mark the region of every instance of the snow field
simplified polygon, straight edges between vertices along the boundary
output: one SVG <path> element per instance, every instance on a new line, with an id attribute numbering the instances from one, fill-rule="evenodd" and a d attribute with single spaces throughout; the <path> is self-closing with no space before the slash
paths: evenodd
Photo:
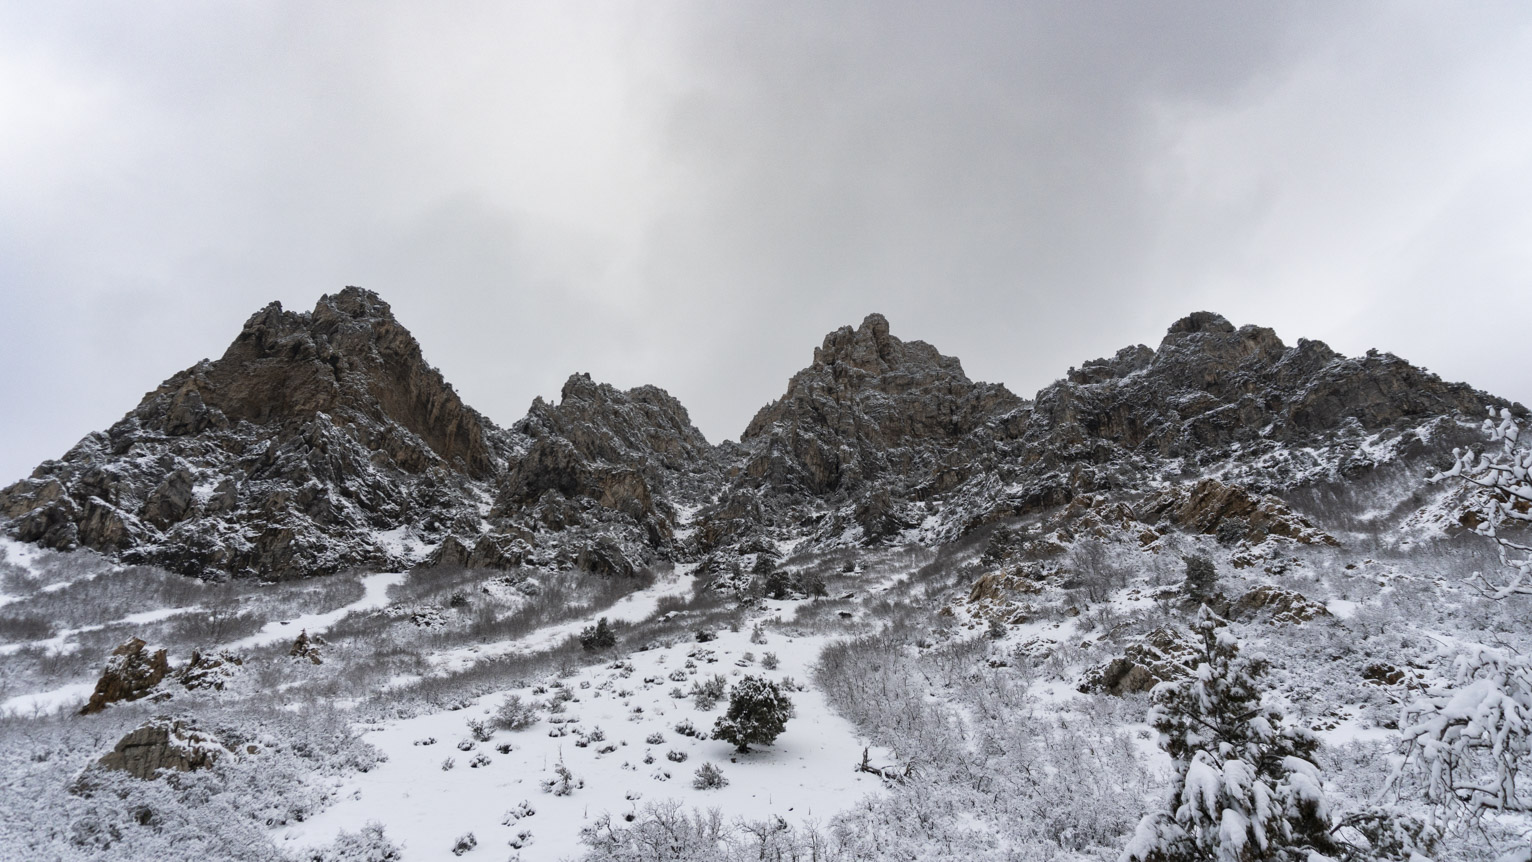
<path id="1" fill-rule="evenodd" d="M 771 633 L 766 644 L 752 644 L 748 626 L 741 632 L 722 631 L 708 643 L 683 643 L 624 656 L 563 678 L 481 697 L 471 708 L 428 715 L 368 729 L 366 739 L 385 753 L 389 760 L 372 772 L 356 775 L 338 803 L 310 820 L 278 831 L 278 843 L 290 849 L 324 844 L 341 830 L 356 831 L 372 821 L 384 824 L 388 838 L 402 845 L 404 860 L 446 859 L 456 838 L 472 831 L 486 858 L 502 859 L 517 841 L 522 859 L 560 859 L 581 856 L 580 831 L 608 813 L 618 826 L 648 803 L 675 799 L 685 808 L 719 808 L 727 819 L 781 817 L 793 823 L 824 822 L 882 786 L 877 778 L 855 771 L 864 746 L 849 723 L 832 712 L 821 693 L 811 689 L 790 694 L 797 712 L 775 744 L 738 756 L 730 743 L 683 736 L 674 727 L 686 720 L 706 735 L 727 706 L 727 698 L 708 712 L 670 694 L 718 674 L 734 683 L 747 674 L 805 684 L 826 637 L 788 639 Z M 573 695 L 559 715 L 543 711 L 536 725 L 521 731 L 496 730 L 491 740 L 461 751 L 458 744 L 472 740 L 469 719 L 487 721 L 508 693 L 545 707 L 561 688 Z M 695 790 L 694 773 L 705 762 L 720 767 L 729 784 L 721 789 Z M 554 779 L 561 762 L 582 785 L 565 797 L 544 791 L 542 781 Z M 763 670 L 760 661 L 769 650 L 781 663 L 776 671 Z M 536 814 L 509 816 L 525 802 Z M 872 752 L 873 762 L 889 762 L 886 753 Z"/>
<path id="2" fill-rule="evenodd" d="M 306 631 L 311 635 L 318 634 L 334 625 L 349 614 L 383 607 L 389 604 L 388 588 L 403 581 L 408 575 L 403 572 L 367 574 L 363 579 L 365 592 L 362 598 L 348 605 L 323 613 L 303 615 L 287 620 L 270 620 L 258 633 L 225 645 L 225 649 L 238 651 L 256 647 L 279 641 L 295 639 L 299 632 Z"/>
<path id="3" fill-rule="evenodd" d="M 652 616 L 661 600 L 668 597 L 687 597 L 694 589 L 691 573 L 695 563 L 675 567 L 668 579 L 623 597 L 603 611 L 596 612 L 591 620 L 577 619 L 545 627 L 522 637 L 485 643 L 438 653 L 431 656 L 432 663 L 444 671 L 460 671 L 482 660 L 510 654 L 530 654 L 548 650 L 576 636 L 601 616 L 615 622 L 641 622 Z"/>

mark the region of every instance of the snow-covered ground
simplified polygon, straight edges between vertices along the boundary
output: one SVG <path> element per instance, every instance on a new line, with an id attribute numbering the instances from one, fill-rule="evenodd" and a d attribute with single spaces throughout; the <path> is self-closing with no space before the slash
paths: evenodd
<path id="1" fill-rule="evenodd" d="M 305 615 L 286 620 L 274 620 L 265 624 L 261 630 L 250 636 L 228 644 L 226 648 L 232 650 L 244 650 L 283 640 L 292 640 L 300 631 L 307 631 L 311 636 L 327 629 L 349 614 L 379 608 L 388 604 L 388 588 L 403 581 L 408 573 L 392 572 L 367 575 L 362 579 L 365 591 L 363 597 L 348 605 L 327 612 Z"/>
<path id="2" fill-rule="evenodd" d="M 486 695 L 469 709 L 432 714 L 368 729 L 367 740 L 388 754 L 388 762 L 370 772 L 356 775 L 339 804 L 280 833 L 285 846 L 309 846 L 331 841 L 340 830 L 356 831 L 371 821 L 383 823 L 390 838 L 403 846 L 405 860 L 444 859 L 457 838 L 471 831 L 490 858 L 503 859 L 513 839 L 525 845 L 520 858 L 553 860 L 580 855 L 579 832 L 607 812 L 617 824 L 647 803 L 675 799 L 687 809 L 719 807 L 728 819 L 781 817 L 792 822 L 824 822 L 882 785 L 878 778 L 856 771 L 864 746 L 849 723 L 832 712 L 821 694 L 811 688 L 791 695 L 797 713 L 774 745 L 739 756 L 727 742 L 682 736 L 674 728 L 685 720 L 706 734 L 727 705 L 726 698 L 710 711 L 698 710 L 691 700 L 672 697 L 673 690 L 689 691 L 693 681 L 723 675 L 733 684 L 747 674 L 806 682 L 826 637 L 789 638 L 769 632 L 767 644 L 751 644 L 749 631 L 718 633 L 718 639 L 704 644 L 687 642 L 622 657 L 562 679 L 542 681 L 543 694 L 524 689 Z M 471 739 L 468 719 L 487 720 L 508 693 L 545 704 L 556 692 L 555 681 L 574 695 L 560 716 L 547 714 L 530 730 L 495 732 L 493 740 L 459 751 L 459 743 Z M 567 796 L 555 796 L 540 787 L 561 761 L 584 785 Z M 615 607 L 606 615 L 629 620 L 675 588 L 665 583 L 634 597 L 624 611 Z M 705 761 L 719 766 L 730 783 L 720 790 L 694 789 L 694 773 Z M 760 667 L 766 652 L 775 653 L 781 665 L 772 672 Z M 507 815 L 525 800 L 537 813 L 519 818 Z M 524 646 L 558 642 L 544 631 L 534 634 Z M 791 613 L 793 602 L 776 602 L 767 615 Z M 873 750 L 873 763 L 888 762 L 886 754 Z M 507 754 L 496 750 L 504 742 L 513 746 Z M 488 761 L 475 768 L 470 764 L 481 755 Z M 530 830 L 530 841 L 517 837 Z"/>
<path id="3" fill-rule="evenodd" d="M 548 650 L 579 634 L 590 622 L 582 618 L 548 626 L 519 638 L 495 641 L 443 652 L 431 656 L 432 663 L 443 669 L 460 670 L 485 659 L 511 654 L 529 654 Z M 639 622 L 647 619 L 655 613 L 658 603 L 664 598 L 689 596 L 694 587 L 691 573 L 696 564 L 675 567 L 666 580 L 659 581 L 649 588 L 626 595 L 596 616 L 603 616 L 614 622 Z"/>
<path id="4" fill-rule="evenodd" d="M 67 684 L 51 690 L 14 696 L 0 703 L 0 715 L 9 714 L 28 716 L 36 714 L 46 715 L 65 709 L 72 711 L 85 704 L 94 690 L 95 684 L 92 680 Z"/>

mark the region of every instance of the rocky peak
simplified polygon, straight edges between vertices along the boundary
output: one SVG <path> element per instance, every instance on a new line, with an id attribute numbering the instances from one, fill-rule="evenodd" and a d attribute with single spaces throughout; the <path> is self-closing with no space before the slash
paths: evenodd
<path id="1" fill-rule="evenodd" d="M 416 340 L 394 317 L 387 303 L 370 291 L 350 286 L 338 294 L 322 296 L 311 313 L 290 313 L 274 302 L 252 316 L 219 361 L 206 361 L 168 380 L 146 398 L 130 416 L 147 428 L 179 436 L 242 422 L 278 426 L 309 421 L 319 413 L 396 424 L 426 444 L 396 461 L 414 473 L 435 462 L 479 478 L 493 472 L 488 423 L 465 406 L 437 370 L 426 363 Z"/>
<path id="2" fill-rule="evenodd" d="M 561 402 L 555 406 L 537 397 L 527 415 L 513 429 L 536 440 L 552 436 L 566 438 L 583 458 L 617 463 L 656 460 L 669 470 L 683 469 L 688 462 L 711 459 L 713 447 L 691 423 L 687 410 L 666 391 L 654 386 L 641 386 L 625 391 L 592 380 L 589 374 L 577 373 L 568 378 L 561 391 Z"/>
<path id="3" fill-rule="evenodd" d="M 90 435 L 58 461 L 46 462 L 29 478 L 0 492 L 0 515 L 13 518 L 12 533 L 63 550 L 82 545 L 199 576 L 297 577 L 359 565 L 401 565 L 376 534 L 403 526 L 429 534 L 479 518 L 466 485 L 498 474 L 502 432 L 463 404 L 381 298 L 367 290 L 351 287 L 320 299 L 312 312 L 289 312 L 274 302 L 252 315 L 220 359 L 201 362 L 164 382 L 110 430 Z"/>
<path id="4" fill-rule="evenodd" d="M 869 538 L 884 535 L 906 522 L 902 512 L 913 497 L 925 497 L 953 487 L 983 468 L 994 450 L 993 437 L 1015 432 L 1011 423 L 1023 421 L 1025 402 L 1000 385 L 970 381 L 958 360 L 921 341 L 905 342 L 891 334 L 886 318 L 872 313 L 856 328 L 844 326 L 827 335 L 810 365 L 793 376 L 784 395 L 758 412 L 741 437 L 742 459 L 731 494 L 717 509 L 717 518 L 729 521 L 729 527 L 703 531 L 709 535 L 734 535 L 752 519 L 740 515 L 757 505 L 741 495 L 754 488 L 789 507 L 815 500 L 853 502 L 857 509 L 857 520 Z"/>

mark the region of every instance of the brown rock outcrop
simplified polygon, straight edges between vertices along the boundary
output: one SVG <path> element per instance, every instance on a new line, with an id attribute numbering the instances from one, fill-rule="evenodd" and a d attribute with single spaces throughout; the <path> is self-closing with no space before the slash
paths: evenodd
<path id="1" fill-rule="evenodd" d="M 1245 593 L 1231 603 L 1227 613 L 1231 619 L 1252 620 L 1264 617 L 1274 624 L 1299 624 L 1319 618 L 1330 617 L 1330 613 L 1324 605 L 1314 601 L 1299 593 L 1270 585 L 1261 585 Z"/>
<path id="2" fill-rule="evenodd" d="M 251 317 L 221 359 L 201 362 L 167 380 L 110 430 L 89 435 L 61 459 L 42 463 L 31 477 L 0 491 L 0 514 L 13 519 L 17 537 L 63 550 L 84 546 L 189 574 L 290 578 L 360 566 L 406 565 L 375 539 L 379 531 L 406 525 L 428 538 L 480 519 L 468 486 L 498 473 L 503 433 L 464 405 L 379 297 L 357 287 L 321 298 L 312 312 L 290 313 L 274 303 Z"/>
<path id="3" fill-rule="evenodd" d="M 1336 540 L 1293 511 L 1280 500 L 1269 495 L 1254 494 L 1241 487 L 1226 484 L 1215 479 L 1204 479 L 1189 487 L 1180 486 L 1151 497 L 1138 506 L 1135 513 L 1140 521 L 1151 526 L 1166 522 L 1189 532 L 1217 536 L 1221 541 L 1258 543 L 1270 536 L 1278 536 L 1306 544 L 1319 543 L 1336 545 Z"/>
<path id="4" fill-rule="evenodd" d="M 188 722 L 161 716 L 129 732 L 115 745 L 114 750 L 99 759 L 98 765 L 106 769 L 124 771 L 138 779 L 155 779 L 162 770 L 185 772 L 211 767 L 227 750 L 212 736 L 191 726 Z"/>
<path id="5" fill-rule="evenodd" d="M 1119 695 L 1149 691 L 1161 682 L 1185 678 L 1194 669 L 1196 650 L 1192 643 L 1170 629 L 1158 628 L 1145 635 L 1142 640 L 1125 648 L 1123 656 L 1114 659 L 1088 672 L 1079 687 L 1080 691 L 1087 693 L 1097 692 Z"/>
<path id="6" fill-rule="evenodd" d="M 138 638 L 134 638 L 114 649 L 100 678 L 86 706 L 81 709 L 80 714 L 87 715 L 101 712 L 111 703 L 136 700 L 147 695 L 164 680 L 169 671 L 166 649 L 160 649 L 151 653 L 146 648 L 146 642 Z"/>

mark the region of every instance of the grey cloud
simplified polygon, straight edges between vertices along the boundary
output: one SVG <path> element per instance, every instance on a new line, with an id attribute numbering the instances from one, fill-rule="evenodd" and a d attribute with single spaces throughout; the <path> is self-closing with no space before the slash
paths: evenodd
<path id="1" fill-rule="evenodd" d="M 1376 346 L 1509 397 L 1532 401 L 1517 323 L 1532 317 L 1526 201 L 1532 191 L 1532 12 L 1517 4 L 1454 9 L 1373 4 L 910 3 L 630 4 L 420 6 L 280 3 L 222 9 L 172 3 L 151 9 L 52 4 L 0 9 L 0 108 L 18 131 L 0 141 L 1 402 L 14 406 L 0 426 L 0 483 L 112 421 L 162 378 L 225 347 L 247 315 L 274 298 L 298 309 L 351 282 L 379 290 L 469 403 L 507 424 L 577 370 L 623 386 L 654 382 L 678 396 L 713 441 L 739 434 L 756 408 L 778 395 L 826 331 L 881 310 L 902 338 L 922 338 L 963 359 L 969 373 L 1029 395 L 1076 364 L 1134 342 L 1155 343 L 1171 320 L 1200 307 L 1356 352 Z M 1494 313 L 1474 313 L 1475 296 L 1496 302 Z"/>

